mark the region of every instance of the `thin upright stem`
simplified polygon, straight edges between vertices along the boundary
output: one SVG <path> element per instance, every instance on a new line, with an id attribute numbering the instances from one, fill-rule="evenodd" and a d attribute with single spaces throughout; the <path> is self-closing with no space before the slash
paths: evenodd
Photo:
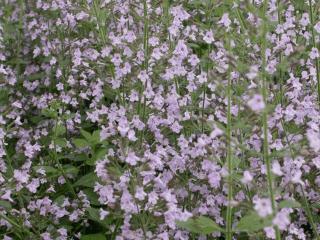
<path id="1" fill-rule="evenodd" d="M 318 240 L 320 239 L 319 233 L 318 232 L 317 227 L 313 218 L 313 215 L 310 209 L 310 207 L 306 196 L 302 185 L 300 183 L 300 187 L 302 194 L 303 198 L 305 207 L 304 208 L 306 212 L 308 219 L 309 217 L 310 224 L 314 233 L 315 238 Z"/>
<path id="2" fill-rule="evenodd" d="M 145 0 L 144 3 L 144 36 L 143 40 L 144 56 L 144 63 L 143 67 L 146 72 L 147 74 L 148 72 L 148 47 L 149 31 L 148 33 L 149 27 L 149 21 L 147 7 L 147 1 Z M 140 109 L 141 101 L 143 94 L 143 92 L 147 85 L 147 81 L 146 79 L 144 86 L 142 85 L 140 89 L 139 96 L 139 101 L 138 112 L 140 115 Z M 145 123 L 146 119 L 146 99 L 145 97 L 143 103 L 142 122 Z M 144 134 L 144 130 L 142 130 L 140 137 L 140 143 L 141 145 L 143 140 Z"/>
<path id="3" fill-rule="evenodd" d="M 302 184 L 299 184 L 301 192 L 302 192 L 302 196 L 304 204 L 304 208 L 307 216 L 309 220 L 311 226 L 314 233 L 314 235 L 317 240 L 320 240 L 320 237 L 318 232 L 317 227 L 314 220 L 310 205 L 307 198 Z M 288 136 L 285 124 L 282 120 L 281 122 L 287 144 L 289 146 L 290 154 L 293 160 L 296 155 L 296 154 L 293 147 L 292 147 L 290 142 Z"/>
<path id="4" fill-rule="evenodd" d="M 74 198 L 79 198 L 73 186 L 69 180 L 67 175 L 60 162 L 58 157 L 57 148 L 57 131 L 58 121 L 59 120 L 55 119 L 55 123 L 54 132 L 53 141 L 54 149 L 53 154 L 54 160 L 58 167 L 62 175 L 66 182 L 67 186 L 69 189 Z"/>
<path id="5" fill-rule="evenodd" d="M 227 157 L 228 179 L 228 196 L 226 226 L 226 239 L 228 240 L 232 240 L 232 209 L 231 204 L 233 196 L 232 175 L 233 166 L 232 165 L 232 160 L 231 155 L 232 157 L 231 138 L 231 124 L 232 119 L 231 112 L 231 106 L 232 102 L 231 97 L 231 89 L 232 85 L 230 73 L 230 69 L 231 65 L 229 64 L 228 70 L 228 74 L 227 95 L 228 100 L 227 105 L 227 127 L 226 131 L 227 137 Z M 228 51 L 230 48 L 230 40 L 229 40 L 227 46 Z"/>
<path id="6" fill-rule="evenodd" d="M 264 161 L 266 165 L 269 196 L 270 197 L 273 211 L 275 213 L 276 209 L 276 205 L 273 186 L 273 177 L 271 169 L 271 160 L 269 154 L 268 130 L 268 110 L 267 105 L 268 87 L 266 71 L 265 69 L 266 65 L 266 45 L 267 41 L 266 37 L 267 31 L 267 18 L 266 14 L 267 14 L 268 1 L 264 0 L 263 11 L 263 35 L 261 47 L 261 55 L 262 61 L 261 70 L 262 80 L 261 87 L 261 91 L 265 105 L 265 108 L 262 113 L 263 133 L 263 155 Z M 276 234 L 276 240 L 280 240 L 281 238 L 279 230 L 276 226 L 275 228 Z"/>
<path id="7" fill-rule="evenodd" d="M 314 24 L 314 19 L 312 5 L 312 0 L 309 0 L 309 8 L 310 22 L 311 26 L 312 42 L 313 48 L 317 48 L 316 41 L 315 41 Z M 319 60 L 318 56 L 315 60 L 316 66 L 316 71 L 317 85 L 318 101 L 319 107 L 320 105 L 320 67 Z"/>
<path id="8" fill-rule="evenodd" d="M 283 81 L 281 65 L 282 63 L 282 54 L 280 51 L 279 56 L 279 63 L 280 67 L 279 72 L 279 79 L 280 95 L 280 102 L 282 106 L 283 104 Z M 280 26 L 281 22 L 281 13 L 280 4 L 280 0 L 277 0 L 277 6 L 278 12 L 277 10 L 278 18 L 278 23 Z M 279 33 L 278 39 L 280 42 L 281 37 Z"/>

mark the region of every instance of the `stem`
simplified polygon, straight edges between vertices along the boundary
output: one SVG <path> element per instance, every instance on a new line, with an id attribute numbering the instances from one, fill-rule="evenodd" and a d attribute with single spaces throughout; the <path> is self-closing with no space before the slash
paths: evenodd
<path id="1" fill-rule="evenodd" d="M 282 106 L 283 104 L 283 81 L 281 65 L 282 61 L 282 54 L 280 51 L 279 56 L 279 63 L 280 67 L 279 72 L 279 77 L 280 93 L 280 102 Z M 280 4 L 280 0 L 277 0 L 277 6 L 278 12 L 277 10 L 278 18 L 278 23 L 280 26 L 281 22 L 281 17 Z M 278 39 L 280 42 L 281 37 L 279 34 Z"/>
<path id="2" fill-rule="evenodd" d="M 167 39 L 170 39 L 170 35 L 168 30 L 170 23 L 169 9 L 170 7 L 170 0 L 164 0 L 163 3 L 163 13 L 165 18 L 164 21 L 165 19 L 165 24 L 167 32 L 169 38 Z"/>
<path id="3" fill-rule="evenodd" d="M 205 119 L 204 116 L 205 108 L 205 104 L 206 92 L 207 86 L 205 82 L 203 85 L 203 94 L 202 109 L 202 114 L 201 112 L 202 116 L 201 125 L 202 125 L 201 130 L 202 128 L 202 133 L 204 133 L 204 123 Z"/>
<path id="4" fill-rule="evenodd" d="M 66 173 L 65 172 L 58 158 L 57 148 L 56 148 L 57 130 L 57 125 L 58 120 L 56 118 L 55 121 L 55 126 L 53 139 L 54 149 L 53 153 L 54 155 L 54 159 L 58 167 L 61 172 L 61 173 L 65 180 L 68 187 L 71 192 L 71 193 L 74 197 L 78 199 L 78 195 L 77 195 L 75 190 L 69 180 Z"/>
<path id="5" fill-rule="evenodd" d="M 11 157 L 10 156 L 4 141 L 2 141 L 3 147 L 5 154 L 8 166 L 10 170 L 10 175 L 9 175 L 10 177 L 13 176 L 14 172 L 14 167 L 13 169 L 12 162 L 13 162 Z M 19 205 L 21 209 L 24 208 L 24 202 L 20 191 L 17 191 L 16 193 L 18 198 L 19 204 Z"/>
<path id="6" fill-rule="evenodd" d="M 311 226 L 314 233 L 314 235 L 316 238 L 318 240 L 320 239 L 320 237 L 317 230 L 317 227 L 312 216 L 312 212 L 311 212 L 309 204 L 307 199 L 302 185 L 300 183 L 300 186 L 304 202 L 305 206 L 304 208 L 309 219 L 310 223 Z"/>
<path id="7" fill-rule="evenodd" d="M 3 218 L 4 219 L 17 229 L 19 231 L 22 233 L 25 233 L 32 236 L 34 234 L 25 227 L 23 225 L 19 224 L 9 217 L 2 213 L 0 213 L 0 218 Z M 18 236 L 20 236 L 15 230 L 13 233 Z"/>
<path id="8" fill-rule="evenodd" d="M 266 166 L 267 174 L 268 190 L 272 205 L 272 209 L 275 214 L 276 209 L 276 205 L 275 200 L 273 186 L 273 177 L 271 169 L 271 161 L 269 155 L 268 131 L 268 117 L 267 106 L 268 86 L 266 72 L 265 68 L 266 66 L 266 44 L 267 24 L 266 15 L 267 13 L 268 1 L 264 0 L 263 11 L 263 37 L 261 47 L 262 67 L 261 65 L 262 85 L 261 93 L 262 91 L 263 100 L 265 104 L 265 108 L 262 113 L 263 133 L 263 158 L 265 162 Z M 275 226 L 276 236 L 276 240 L 280 240 L 281 236 L 278 228 Z"/>
<path id="9" fill-rule="evenodd" d="M 315 40 L 314 25 L 314 19 L 312 5 L 312 0 L 309 0 L 309 12 L 311 25 L 312 41 L 313 48 L 317 48 Z M 316 73 L 317 83 L 318 101 L 320 107 L 320 69 L 319 60 L 318 56 L 315 60 L 316 64 Z"/>
<path id="10" fill-rule="evenodd" d="M 202 133 L 204 133 L 204 128 L 205 116 L 204 118 L 205 110 L 205 101 L 206 97 L 207 85 L 205 81 L 203 84 L 203 94 L 202 109 L 202 113 L 201 111 L 202 116 L 202 120 L 201 122 L 202 126 L 201 130 L 202 128 Z M 207 79 L 209 76 L 209 57 L 211 50 L 211 45 L 209 45 L 208 50 L 208 62 L 206 67 Z"/>
<path id="11" fill-rule="evenodd" d="M 236 7 L 235 9 L 238 20 L 240 23 L 241 27 L 242 27 L 245 34 L 247 33 L 247 27 L 243 19 L 242 15 L 239 10 L 239 7 Z M 239 5 L 239 1 L 236 1 L 238 5 Z"/>
<path id="12" fill-rule="evenodd" d="M 102 26 L 104 25 L 100 23 L 103 23 L 100 21 L 104 19 L 101 19 L 99 9 L 98 11 L 99 7 L 97 5 L 96 1 L 93 1 L 93 6 L 94 14 L 96 15 L 98 30 L 98 34 L 99 34 L 103 44 L 105 45 L 106 43 L 106 39 L 105 35 L 106 35 L 104 31 L 105 27 L 106 26 Z"/>
<path id="13" fill-rule="evenodd" d="M 305 194 L 302 184 L 299 184 L 302 193 L 302 197 L 304 202 L 304 208 L 308 218 L 309 218 L 310 224 L 314 233 L 314 235 L 316 238 L 318 240 L 320 239 L 314 219 L 312 214 L 310 206 Z M 287 144 L 289 147 L 291 157 L 293 160 L 295 155 L 296 155 L 293 148 L 292 147 L 287 135 L 285 123 L 282 121 L 281 120 L 282 127 L 284 131 L 285 137 Z"/>
<path id="14" fill-rule="evenodd" d="M 228 69 L 228 74 L 227 79 L 228 77 L 227 92 L 228 103 L 227 108 L 227 130 L 226 128 L 227 134 L 227 157 L 228 179 L 228 202 L 227 209 L 226 230 L 226 239 L 228 240 L 232 240 L 232 210 L 231 203 L 233 196 L 232 175 L 232 171 L 233 169 L 231 155 L 232 155 L 231 142 L 231 111 L 231 86 L 230 67 L 230 63 Z M 230 41 L 229 39 L 227 48 L 230 49 Z"/>
<path id="15" fill-rule="evenodd" d="M 148 44 L 149 32 L 148 34 L 149 22 L 147 8 L 147 1 L 145 0 L 144 3 L 144 37 L 143 41 L 144 55 L 144 65 L 143 67 L 147 74 L 148 71 Z M 146 98 L 144 98 L 143 106 L 142 121 L 144 124 L 146 120 L 146 118 L 145 120 L 146 108 Z M 139 106 L 140 106 L 142 97 L 143 89 L 146 89 L 147 83 L 147 81 L 146 80 L 144 86 L 141 86 L 139 96 Z M 144 134 L 144 130 L 142 130 L 142 132 L 140 136 L 140 144 L 142 144 Z M 138 106 L 138 108 L 140 114 L 140 107 L 139 108 Z"/>

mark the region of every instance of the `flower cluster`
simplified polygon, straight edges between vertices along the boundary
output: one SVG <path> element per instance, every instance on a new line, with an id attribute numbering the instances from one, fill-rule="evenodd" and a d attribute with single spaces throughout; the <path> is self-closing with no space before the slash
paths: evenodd
<path id="1" fill-rule="evenodd" d="M 252 1 L 86 0 L 3 0 L 0 7 L 0 239 L 41 239 L 45 240 L 96 239 L 136 240 L 141 239 L 251 239 L 252 235 L 263 239 L 319 239 L 320 225 L 319 211 L 320 191 L 320 58 L 319 53 L 320 31 L 319 5 L 316 1 L 256 0 Z M 200 216 L 205 216 L 214 222 L 214 230 L 203 223 L 195 227 L 187 224 Z"/>

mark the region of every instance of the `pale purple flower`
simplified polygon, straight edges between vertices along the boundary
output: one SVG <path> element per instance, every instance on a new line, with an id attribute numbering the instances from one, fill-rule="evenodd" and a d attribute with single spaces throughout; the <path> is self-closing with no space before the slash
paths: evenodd
<path id="1" fill-rule="evenodd" d="M 254 200 L 254 208 L 257 212 L 259 216 L 264 217 L 268 216 L 268 215 L 272 214 L 273 211 L 272 210 L 271 200 L 268 198 L 256 198 L 258 199 Z"/>
<path id="2" fill-rule="evenodd" d="M 314 59 L 319 58 L 319 52 L 317 48 L 312 48 L 310 54 L 309 55 L 311 59 Z"/>
<path id="3" fill-rule="evenodd" d="M 285 230 L 288 226 L 290 223 L 289 212 L 284 209 L 283 209 L 277 213 L 272 222 L 275 225 L 281 230 Z"/>
<path id="4" fill-rule="evenodd" d="M 135 154 L 134 152 L 129 152 L 125 160 L 127 163 L 133 166 L 135 166 L 139 160 L 139 159 Z"/>
<path id="5" fill-rule="evenodd" d="M 316 23 L 314 27 L 314 28 L 316 31 L 316 32 L 320 34 L 320 21 Z"/>
<path id="6" fill-rule="evenodd" d="M 201 74 L 197 76 L 197 78 L 200 84 L 206 83 L 208 81 L 207 78 L 207 73 L 203 72 Z"/>
<path id="7" fill-rule="evenodd" d="M 247 170 L 243 172 L 243 176 L 241 180 L 242 183 L 245 184 L 246 184 L 250 183 L 253 179 L 253 178 L 252 174 L 248 171 Z"/>
<path id="8" fill-rule="evenodd" d="M 229 19 L 229 15 L 228 13 L 224 13 L 220 20 L 219 19 L 218 23 L 223 25 L 224 27 L 229 28 L 231 24 L 231 20 Z"/>
<path id="9" fill-rule="evenodd" d="M 99 215 L 100 213 L 100 219 L 101 221 L 105 219 L 107 215 L 108 217 L 109 213 L 110 212 L 103 210 L 105 209 L 100 208 Z"/>
<path id="10" fill-rule="evenodd" d="M 275 239 L 276 237 L 275 231 L 273 227 L 266 227 L 265 226 L 264 231 L 266 235 L 269 239 Z"/>
<path id="11" fill-rule="evenodd" d="M 272 171 L 275 175 L 282 176 L 283 174 L 282 170 L 281 172 L 281 167 L 278 161 L 273 161 L 272 164 Z"/>
<path id="12" fill-rule="evenodd" d="M 310 147 L 316 152 L 319 152 L 320 150 L 320 133 L 315 131 L 311 129 L 310 129 L 306 131 L 308 132 L 307 133 L 306 135 L 309 142 Z"/>
<path id="13" fill-rule="evenodd" d="M 265 106 L 265 104 L 263 100 L 263 97 L 261 95 L 257 94 L 256 94 L 247 102 L 248 106 L 253 110 L 251 111 L 259 112 L 263 110 L 264 110 Z"/>
<path id="14" fill-rule="evenodd" d="M 210 30 L 211 31 L 206 31 L 206 33 L 204 35 L 203 39 L 206 43 L 210 44 L 214 42 L 213 32 Z"/>
<path id="15" fill-rule="evenodd" d="M 15 169 L 17 170 L 14 170 L 14 177 L 18 182 L 23 183 L 27 183 L 30 177 L 30 175 L 26 172 L 28 171 L 19 170 Z"/>

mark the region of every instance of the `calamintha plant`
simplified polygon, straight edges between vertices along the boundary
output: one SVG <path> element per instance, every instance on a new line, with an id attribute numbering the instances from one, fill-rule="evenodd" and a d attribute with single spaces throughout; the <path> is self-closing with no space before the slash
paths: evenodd
<path id="1" fill-rule="evenodd" d="M 320 239 L 320 55 L 320 2 L 316 0 L 31 0 L 0 0 L 0 238 L 4 240 L 114 240 L 183 240 L 192 239 L 209 240 Z"/>

